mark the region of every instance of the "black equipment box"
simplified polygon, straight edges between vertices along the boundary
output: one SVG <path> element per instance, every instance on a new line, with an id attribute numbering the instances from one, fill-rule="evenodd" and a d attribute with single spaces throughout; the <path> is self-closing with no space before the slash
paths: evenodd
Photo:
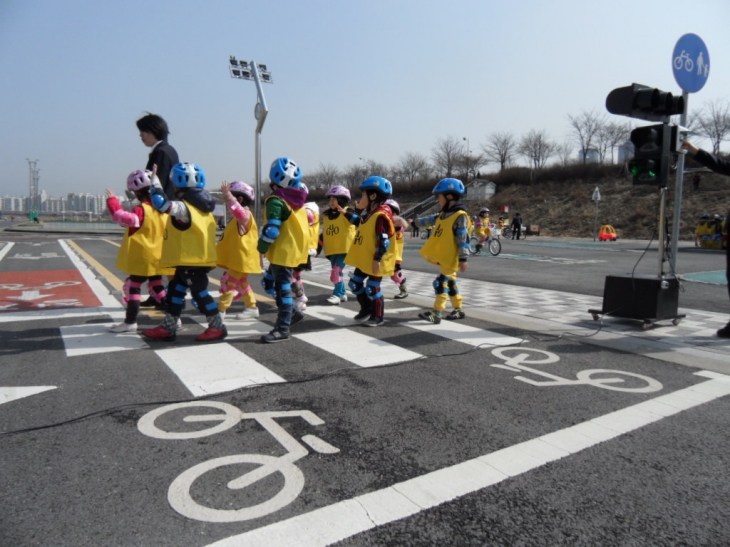
<path id="1" fill-rule="evenodd" d="M 662 277 L 647 275 L 626 275 L 624 276 L 607 276 L 605 280 L 602 314 L 619 317 L 643 320 L 653 320 L 674 319 L 678 318 L 679 281 L 674 277 Z"/>

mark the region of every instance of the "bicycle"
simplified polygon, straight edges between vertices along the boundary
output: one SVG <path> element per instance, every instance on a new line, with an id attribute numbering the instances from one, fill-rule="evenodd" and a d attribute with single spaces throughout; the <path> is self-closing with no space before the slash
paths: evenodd
<path id="1" fill-rule="evenodd" d="M 498 228 L 491 228 L 489 237 L 480 245 L 487 248 L 491 255 L 496 256 L 500 254 L 501 250 L 501 242 L 499 241 L 500 231 Z M 468 250 L 471 255 L 476 255 L 482 253 L 478 248 L 480 244 L 481 238 L 473 234 L 473 232 L 469 239 L 469 245 Z"/>
<path id="2" fill-rule="evenodd" d="M 513 231 L 511 226 L 506 226 L 502 231 L 502 235 L 503 235 L 505 239 L 511 239 L 513 234 Z M 520 239 L 526 239 L 526 237 L 527 233 L 525 228 L 522 228 L 521 232 Z"/>
<path id="3" fill-rule="evenodd" d="M 263 454 L 239 454 L 216 458 L 194 465 L 175 478 L 168 489 L 168 502 L 175 511 L 188 518 L 208 522 L 237 522 L 259 518 L 279 510 L 294 501 L 302 491 L 305 481 L 302 471 L 294 463 L 309 453 L 292 435 L 276 422 L 275 418 L 300 417 L 313 426 L 321 425 L 325 422 L 309 410 L 245 413 L 230 404 L 212 401 L 196 401 L 167 405 L 149 412 L 139 419 L 137 426 L 141 433 L 152 438 L 168 440 L 181 440 L 196 439 L 226 431 L 245 419 L 255 420 L 285 448 L 287 453 L 279 457 Z M 247 468 L 251 464 L 258 466 L 225 483 L 228 489 L 241 491 L 278 472 L 284 480 L 278 492 L 268 500 L 240 509 L 212 508 L 204 505 L 192 496 L 191 489 L 196 481 L 209 472 L 225 466 L 243 466 Z M 223 412 L 186 415 L 181 420 L 186 423 L 201 423 L 210 422 L 216 424 L 203 429 L 197 428 L 190 431 L 168 431 L 157 426 L 155 422 L 164 414 L 182 409 L 190 409 L 195 407 L 212 408 Z M 314 435 L 305 435 L 301 438 L 311 449 L 323 454 L 334 454 L 340 450 Z"/>

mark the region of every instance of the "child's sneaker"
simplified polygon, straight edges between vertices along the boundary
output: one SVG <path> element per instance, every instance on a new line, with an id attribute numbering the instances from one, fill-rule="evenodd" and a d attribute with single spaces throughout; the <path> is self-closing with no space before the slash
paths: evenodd
<path id="1" fill-rule="evenodd" d="M 290 326 L 292 326 L 300 322 L 305 318 L 305 314 L 297 310 L 295 310 L 292 315 L 290 321 Z"/>
<path id="2" fill-rule="evenodd" d="M 403 299 L 407 297 L 408 295 L 406 284 L 405 280 L 404 280 L 399 287 L 399 293 L 394 296 L 394 299 Z"/>
<path id="3" fill-rule="evenodd" d="M 346 302 L 348 301 L 348 297 L 347 294 L 345 294 L 339 297 L 341 303 L 342 302 Z"/>
<path id="4" fill-rule="evenodd" d="M 141 333 L 148 338 L 157 340 L 166 341 L 174 341 L 176 338 L 176 333 L 174 332 L 170 333 L 163 325 L 159 325 L 153 329 L 145 330 Z"/>
<path id="5" fill-rule="evenodd" d="M 340 297 L 339 297 L 335 295 L 332 295 L 326 299 L 329 304 L 335 305 L 339 305 L 341 301 Z"/>
<path id="6" fill-rule="evenodd" d="M 246 306 L 243 311 L 237 314 L 235 317 L 236 320 L 244 320 L 259 317 L 259 311 L 257 307 L 250 308 Z"/>
<path id="7" fill-rule="evenodd" d="M 465 312 L 460 308 L 456 309 L 455 309 L 445 317 L 445 319 L 450 320 L 457 320 L 465 318 Z"/>
<path id="8" fill-rule="evenodd" d="M 274 329 L 269 333 L 261 336 L 261 341 L 265 343 L 273 343 L 288 340 L 289 338 L 289 333 L 284 333 L 276 329 Z"/>
<path id="9" fill-rule="evenodd" d="M 305 294 L 301 296 L 296 298 L 295 301 L 295 306 L 298 311 L 303 312 L 306 310 L 306 304 L 308 301 L 308 299 Z"/>
<path id="10" fill-rule="evenodd" d="M 196 336 L 196 340 L 203 341 L 213 341 L 222 339 L 226 337 L 228 333 L 226 328 L 223 324 L 221 329 L 217 329 L 213 327 L 209 327 L 200 335 Z"/>
<path id="11" fill-rule="evenodd" d="M 433 310 L 428 311 L 424 312 L 418 314 L 418 317 L 425 320 L 438 325 L 441 321 L 441 315 Z"/>
<path id="12" fill-rule="evenodd" d="M 370 327 L 376 327 L 380 326 L 384 324 L 384 318 L 380 317 L 371 317 L 369 320 L 364 323 L 365 326 Z"/>
<path id="13" fill-rule="evenodd" d="M 370 318 L 371 312 L 370 310 L 360 310 L 362 311 L 358 312 L 354 318 L 354 320 L 360 321 L 361 320 L 365 320 Z"/>
<path id="14" fill-rule="evenodd" d="M 136 322 L 131 324 L 128 324 L 123 322 L 108 328 L 109 332 L 115 333 L 136 332 L 138 327 Z"/>
<path id="15" fill-rule="evenodd" d="M 716 332 L 716 336 L 720 338 L 730 338 L 730 323 L 729 323 L 720 329 Z"/>

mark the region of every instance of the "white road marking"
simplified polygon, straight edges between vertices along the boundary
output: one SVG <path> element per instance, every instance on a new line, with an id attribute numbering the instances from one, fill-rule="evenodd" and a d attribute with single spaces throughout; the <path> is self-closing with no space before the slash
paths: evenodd
<path id="1" fill-rule="evenodd" d="M 0 250 L 0 261 L 3 259 L 12 248 L 15 244 L 14 242 L 6 242 L 4 247 Z"/>
<path id="2" fill-rule="evenodd" d="M 78 257 L 65 240 L 59 239 L 58 241 L 64 251 L 90 287 L 104 307 L 115 309 L 122 308 L 122 305 L 96 277 L 87 265 Z"/>
<path id="3" fill-rule="evenodd" d="M 519 344 L 523 342 L 522 339 L 500 334 L 486 330 L 473 327 L 457 321 L 443 321 L 438 325 L 422 320 L 405 323 L 406 326 L 422 331 L 470 345 L 475 346 L 487 345 L 492 346 L 499 346 Z"/>
<path id="4" fill-rule="evenodd" d="M 730 376 L 714 373 L 700 372 L 696 374 L 712 379 L 540 437 L 396 484 L 390 487 L 343 501 L 272 524 L 214 542 L 206 547 L 268 547 L 285 546 L 316 547 L 330 545 L 360 533 L 406 517 L 498 483 L 508 478 L 542 466 L 667 417 L 730 394 Z"/>
<path id="5" fill-rule="evenodd" d="M 407 361 L 423 357 L 422 355 L 378 339 L 373 338 L 348 329 L 342 329 L 335 332 L 315 332 L 299 334 L 293 336 L 361 367 L 371 367 Z"/>
<path id="6" fill-rule="evenodd" d="M 271 383 L 282 383 L 287 381 L 271 371 L 241 351 L 226 343 L 213 344 L 157 350 L 156 353 L 181 380 L 194 396 L 200 396 L 224 392 L 252 385 Z"/>
<path id="7" fill-rule="evenodd" d="M 0 387 L 0 404 L 8 403 L 15 400 L 33 395 L 58 388 L 56 386 L 24 386 L 20 387 Z"/>
<path id="8" fill-rule="evenodd" d="M 148 348 L 146 342 L 136 333 L 112 333 L 107 330 L 114 323 L 105 323 L 103 324 L 91 324 L 60 327 L 60 331 L 66 350 L 66 355 L 70 357 L 127 350 L 132 350 Z"/>

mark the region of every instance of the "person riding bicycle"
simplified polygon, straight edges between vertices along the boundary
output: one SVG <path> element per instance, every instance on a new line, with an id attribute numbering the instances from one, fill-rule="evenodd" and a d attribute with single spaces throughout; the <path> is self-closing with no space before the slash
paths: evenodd
<path id="1" fill-rule="evenodd" d="M 444 178 L 434 187 L 432 194 L 437 195 L 441 210 L 439 214 L 416 219 L 421 226 L 436 224 L 433 233 L 419 252 L 427 262 L 438 265 L 441 272 L 433 284 L 436 295 L 433 309 L 420 313 L 419 317 L 435 324 L 440 323 L 442 311 L 446 308 L 447 298 L 455 309 L 445 317 L 450 320 L 464 319 L 466 313 L 462 310 L 463 298 L 458 290 L 457 273 L 467 271 L 468 241 L 472 223 L 466 209 L 459 199 L 466 194 L 466 189 L 462 181 L 452 178 Z"/>
<path id="2" fill-rule="evenodd" d="M 476 254 L 480 254 L 484 242 L 488 239 L 491 234 L 489 226 L 489 210 L 486 206 L 480 209 L 480 210 L 474 224 L 474 234 L 480 239 L 476 247 Z"/>

